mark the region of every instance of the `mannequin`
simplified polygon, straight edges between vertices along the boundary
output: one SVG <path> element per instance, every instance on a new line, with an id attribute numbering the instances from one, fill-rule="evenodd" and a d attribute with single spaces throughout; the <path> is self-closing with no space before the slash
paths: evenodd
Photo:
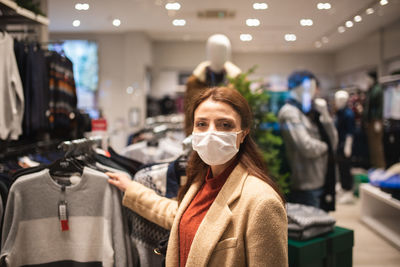
<path id="1" fill-rule="evenodd" d="M 289 76 L 288 83 L 290 97 L 287 103 L 283 106 L 279 112 L 278 117 L 280 123 L 282 136 L 285 144 L 286 154 L 291 170 L 291 190 L 289 196 L 289 201 L 313 206 L 327 210 L 334 210 L 335 184 L 336 179 L 335 174 L 335 166 L 333 160 L 333 154 L 337 146 L 337 132 L 332 119 L 329 113 L 327 104 L 325 100 L 321 98 L 316 98 L 318 80 L 310 71 L 296 71 Z"/>
<path id="2" fill-rule="evenodd" d="M 234 78 L 238 76 L 241 72 L 239 68 L 231 62 L 229 61 L 231 56 L 231 44 L 227 36 L 220 34 L 214 34 L 208 38 L 206 46 L 206 52 L 207 60 L 200 63 L 193 72 L 186 85 L 186 89 L 184 101 L 185 119 L 185 134 L 189 136 L 192 132 L 192 124 L 191 119 L 188 114 L 190 114 L 190 103 L 196 94 L 200 93 L 209 87 L 223 85 L 227 85 L 228 81 L 227 77 Z"/>
<path id="3" fill-rule="evenodd" d="M 352 189 L 353 188 L 354 180 L 350 172 L 351 164 L 350 158 L 352 153 L 352 148 L 354 136 L 355 128 L 355 120 L 353 111 L 347 106 L 349 97 L 349 95 L 346 91 L 340 90 L 335 93 L 336 122 L 336 126 L 338 131 L 339 140 L 337 152 L 337 160 L 339 169 L 341 188 L 344 190 L 338 199 L 338 202 L 343 204 L 350 203 L 354 201 Z"/>

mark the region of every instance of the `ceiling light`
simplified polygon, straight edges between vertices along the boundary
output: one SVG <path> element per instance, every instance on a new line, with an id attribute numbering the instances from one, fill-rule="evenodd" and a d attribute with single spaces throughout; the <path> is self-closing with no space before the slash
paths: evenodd
<path id="1" fill-rule="evenodd" d="M 264 10 L 268 8 L 268 7 L 267 3 L 254 3 L 253 5 L 253 9 L 258 10 Z"/>
<path id="2" fill-rule="evenodd" d="M 344 26 L 339 26 L 338 29 L 339 34 L 340 33 L 344 33 L 346 30 Z"/>
<path id="3" fill-rule="evenodd" d="M 315 47 L 318 48 L 322 47 L 322 43 L 320 41 L 316 41 L 315 43 Z"/>
<path id="4" fill-rule="evenodd" d="M 373 8 L 369 8 L 366 10 L 366 14 L 369 15 L 373 14 L 375 12 Z"/>
<path id="5" fill-rule="evenodd" d="M 322 42 L 324 43 L 328 43 L 329 41 L 328 37 L 324 36 L 323 38 L 322 36 Z"/>
<path id="6" fill-rule="evenodd" d="M 172 3 L 167 3 L 165 6 L 166 9 L 169 10 L 178 10 L 182 7 L 181 6 L 178 2 L 174 2 Z"/>
<path id="7" fill-rule="evenodd" d="M 384 5 L 388 4 L 388 0 L 380 0 L 380 5 L 384 6 Z"/>
<path id="8" fill-rule="evenodd" d="M 354 21 L 357 22 L 361 22 L 362 21 L 362 17 L 360 15 L 356 15 L 354 18 Z"/>
<path id="9" fill-rule="evenodd" d="M 74 20 L 72 24 L 74 27 L 79 27 L 81 22 L 79 21 L 81 20 Z"/>
<path id="10" fill-rule="evenodd" d="M 114 19 L 112 23 L 115 27 L 119 27 L 121 25 L 121 21 L 118 19 Z"/>
<path id="11" fill-rule="evenodd" d="M 78 3 L 75 5 L 75 9 L 80 10 L 88 10 L 89 8 L 89 4 L 85 3 Z"/>
<path id="12" fill-rule="evenodd" d="M 131 86 L 129 86 L 129 88 L 128 86 L 126 90 L 127 94 L 132 94 L 134 92 L 134 88 Z"/>
<path id="13" fill-rule="evenodd" d="M 313 21 L 310 19 L 301 19 L 300 22 L 301 26 L 311 26 L 313 25 Z"/>
<path id="14" fill-rule="evenodd" d="M 260 25 L 260 21 L 257 19 L 247 19 L 246 21 L 246 25 L 252 27 L 256 27 Z"/>
<path id="15" fill-rule="evenodd" d="M 252 40 L 253 38 L 251 34 L 240 34 L 240 40 L 244 42 L 247 42 Z"/>
<path id="16" fill-rule="evenodd" d="M 323 9 L 327 10 L 331 8 L 331 4 L 329 3 L 319 3 L 318 2 L 317 7 L 319 10 L 325 10 Z"/>
<path id="17" fill-rule="evenodd" d="M 182 19 L 177 19 L 173 20 L 172 24 L 175 26 L 185 26 L 186 24 L 186 20 Z"/>
<path id="18" fill-rule="evenodd" d="M 351 21 L 346 21 L 345 25 L 347 25 L 345 26 L 349 28 L 353 27 L 354 23 Z"/>
<path id="19" fill-rule="evenodd" d="M 285 34 L 285 37 L 284 37 L 286 41 L 291 42 L 296 41 L 297 38 L 295 34 Z"/>

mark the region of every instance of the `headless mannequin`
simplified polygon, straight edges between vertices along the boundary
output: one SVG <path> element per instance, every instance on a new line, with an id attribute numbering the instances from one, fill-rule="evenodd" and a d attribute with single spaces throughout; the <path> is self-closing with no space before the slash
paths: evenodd
<path id="1" fill-rule="evenodd" d="M 229 40 L 225 35 L 219 34 L 215 34 L 208 38 L 206 46 L 206 52 L 207 60 L 200 63 L 193 72 L 186 85 L 186 90 L 184 99 L 185 121 L 185 133 L 188 137 L 192 132 L 192 120 L 190 117 L 190 112 L 191 102 L 196 95 L 202 93 L 206 88 L 228 84 L 227 77 L 236 78 L 242 71 L 235 65 L 229 61 L 231 54 L 231 44 Z"/>
<path id="2" fill-rule="evenodd" d="M 354 182 L 353 178 L 350 171 L 351 167 L 351 163 L 350 159 L 352 152 L 353 138 L 355 126 L 354 114 L 352 110 L 347 107 L 349 95 L 346 91 L 341 90 L 337 92 L 336 91 L 334 101 L 335 99 L 336 117 L 336 125 L 339 135 L 339 144 L 337 152 L 337 161 L 339 169 L 341 187 L 343 190 L 341 193 L 339 190 L 338 203 L 342 204 L 353 203 L 354 199 L 352 190 Z"/>
<path id="3" fill-rule="evenodd" d="M 308 113 L 313 106 L 320 114 L 320 121 L 327 121 L 331 120 L 328 109 L 327 104 L 325 100 L 321 98 L 315 98 L 317 89 L 317 84 L 315 79 L 307 79 L 300 85 L 294 88 L 290 92 L 290 96 L 302 105 L 302 109 L 304 113 Z"/>

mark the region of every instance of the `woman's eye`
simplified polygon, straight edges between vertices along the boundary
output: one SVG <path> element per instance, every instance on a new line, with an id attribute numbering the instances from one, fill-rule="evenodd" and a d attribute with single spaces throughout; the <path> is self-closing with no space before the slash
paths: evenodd
<path id="1" fill-rule="evenodd" d="M 196 127 L 205 127 L 206 125 L 206 123 L 204 122 L 198 122 L 194 125 L 196 125 Z"/>

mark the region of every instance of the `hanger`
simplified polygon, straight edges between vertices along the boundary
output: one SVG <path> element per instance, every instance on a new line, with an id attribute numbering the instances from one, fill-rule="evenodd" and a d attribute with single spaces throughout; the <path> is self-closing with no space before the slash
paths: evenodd
<path id="1" fill-rule="evenodd" d="M 48 166 L 50 175 L 53 177 L 68 177 L 72 175 L 78 174 L 80 176 L 82 175 L 84 166 L 77 160 L 75 159 L 73 154 L 76 147 L 75 143 L 69 142 L 64 142 L 58 147 L 63 149 L 67 151 L 66 152 L 63 158 L 58 160 L 57 160 Z"/>

